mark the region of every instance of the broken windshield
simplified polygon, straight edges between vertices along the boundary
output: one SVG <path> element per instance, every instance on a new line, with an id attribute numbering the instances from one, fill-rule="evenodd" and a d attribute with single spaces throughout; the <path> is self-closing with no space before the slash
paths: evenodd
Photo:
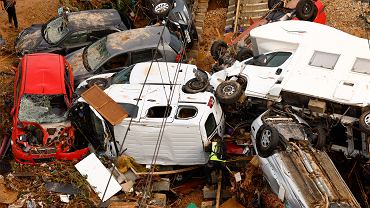
<path id="1" fill-rule="evenodd" d="M 51 44 L 55 44 L 65 37 L 69 30 L 67 26 L 67 22 L 63 17 L 59 17 L 49 22 L 46 26 L 44 32 L 44 36 L 45 40 Z"/>
<path id="2" fill-rule="evenodd" d="M 126 67 L 119 72 L 115 73 L 112 77 L 112 84 L 129 84 L 129 81 L 131 72 L 135 65 L 130 65 L 132 66 Z"/>
<path id="3" fill-rule="evenodd" d="M 64 100 L 64 95 L 46 95 L 24 94 L 21 99 L 19 111 L 19 120 L 24 121 L 43 123 L 55 123 L 62 122 L 67 120 L 67 106 Z"/>
<path id="4" fill-rule="evenodd" d="M 101 39 L 89 46 L 88 47 L 84 52 L 85 53 L 83 57 L 85 59 L 88 61 L 84 60 L 88 65 L 87 69 L 88 68 L 93 71 L 110 57 L 110 55 L 106 48 L 107 37 L 105 37 Z"/>

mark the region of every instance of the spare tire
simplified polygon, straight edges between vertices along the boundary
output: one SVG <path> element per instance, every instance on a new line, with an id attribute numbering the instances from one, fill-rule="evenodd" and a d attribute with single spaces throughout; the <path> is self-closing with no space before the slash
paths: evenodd
<path id="1" fill-rule="evenodd" d="M 280 3 L 281 1 L 282 0 L 268 0 L 268 9 L 271 10 L 274 6 L 275 4 L 279 3 L 281 4 L 275 8 L 280 8 L 284 5 Z"/>
<path id="2" fill-rule="evenodd" d="M 359 125 L 362 131 L 368 134 L 370 134 L 370 110 L 366 110 L 368 111 L 363 112 L 360 117 L 359 120 Z"/>
<path id="3" fill-rule="evenodd" d="M 236 56 L 236 60 L 241 61 L 243 61 L 249 58 L 253 57 L 253 51 L 250 49 L 246 47 L 242 47 L 244 48 L 241 48 L 238 52 Z"/>
<path id="4" fill-rule="evenodd" d="M 209 82 L 204 81 L 200 81 L 200 80 L 196 78 L 193 78 L 188 81 L 187 81 L 185 85 L 183 85 L 182 90 L 186 93 L 196 93 L 205 91 L 209 84 Z"/>
<path id="5" fill-rule="evenodd" d="M 297 18 L 301 20 L 308 21 L 313 18 L 313 17 L 315 13 L 315 9 L 316 7 L 313 1 L 311 0 L 301 0 L 297 3 L 296 10 L 296 14 Z"/>
<path id="6" fill-rule="evenodd" d="M 215 94 L 217 99 L 221 102 L 220 103 L 226 104 L 230 104 L 234 103 L 239 99 L 243 92 L 242 93 L 242 88 L 240 84 L 237 82 L 233 80 L 229 80 L 223 82 L 217 86 Z"/>
<path id="7" fill-rule="evenodd" d="M 217 40 L 212 43 L 211 50 L 210 49 L 211 54 L 214 59 L 214 60 L 218 61 L 219 58 L 225 54 L 228 47 L 226 42 L 221 40 Z"/>
<path id="8" fill-rule="evenodd" d="M 266 125 L 266 126 L 261 127 L 261 130 L 257 136 L 256 141 L 256 148 L 259 156 L 265 158 L 271 156 L 276 149 L 279 143 L 279 135 L 278 131 L 274 128 L 270 126 Z"/>
<path id="9" fill-rule="evenodd" d="M 109 86 L 108 80 L 104 78 L 96 78 L 94 79 L 88 80 L 87 83 L 87 89 L 93 86 L 93 85 L 97 85 L 99 87 L 104 90 L 105 89 Z"/>

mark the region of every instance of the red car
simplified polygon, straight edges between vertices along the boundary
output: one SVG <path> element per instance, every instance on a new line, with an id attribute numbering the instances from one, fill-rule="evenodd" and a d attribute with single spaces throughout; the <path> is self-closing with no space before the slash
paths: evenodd
<path id="1" fill-rule="evenodd" d="M 25 164 L 34 164 L 46 162 L 52 162 L 56 160 L 80 160 L 89 150 L 87 145 L 81 145 L 76 143 L 75 138 L 75 131 L 67 117 L 67 111 L 72 103 L 73 85 L 74 87 L 72 71 L 69 65 L 66 61 L 63 56 L 55 54 L 41 53 L 35 54 L 25 55 L 22 59 L 15 77 L 14 92 L 14 106 L 12 110 L 13 121 L 12 138 L 11 146 L 14 157 L 17 162 Z"/>

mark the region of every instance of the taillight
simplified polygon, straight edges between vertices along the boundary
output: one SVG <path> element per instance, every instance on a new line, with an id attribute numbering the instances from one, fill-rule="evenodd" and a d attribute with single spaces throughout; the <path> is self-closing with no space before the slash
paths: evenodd
<path id="1" fill-rule="evenodd" d="M 175 60 L 177 61 L 175 62 L 180 62 L 182 58 L 183 55 L 185 55 L 185 50 L 183 49 L 181 49 L 180 53 L 178 53 Z"/>
<path id="2" fill-rule="evenodd" d="M 211 108 L 213 107 L 214 101 L 215 101 L 213 97 L 210 97 L 210 98 L 207 105 L 208 106 Z"/>

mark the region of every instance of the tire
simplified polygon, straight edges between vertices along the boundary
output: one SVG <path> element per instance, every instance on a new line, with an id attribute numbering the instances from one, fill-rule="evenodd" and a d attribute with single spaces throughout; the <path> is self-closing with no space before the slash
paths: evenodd
<path id="1" fill-rule="evenodd" d="M 362 114 L 359 119 L 359 125 L 362 131 L 368 134 L 370 134 L 370 110 L 368 110 L 363 113 Z"/>
<path id="2" fill-rule="evenodd" d="M 242 93 L 242 89 L 241 85 L 237 82 L 233 80 L 227 80 L 229 81 L 225 81 L 218 85 L 216 89 L 216 97 L 220 102 L 221 103 L 226 104 L 230 104 L 234 103 L 239 99 L 243 92 Z"/>
<path id="3" fill-rule="evenodd" d="M 327 133 L 325 129 L 321 126 L 317 126 L 319 127 L 316 127 L 317 138 L 315 144 L 315 148 L 321 150 L 325 147 L 327 138 Z"/>
<path id="4" fill-rule="evenodd" d="M 168 15 L 169 11 L 172 9 L 172 5 L 170 1 L 168 0 L 154 0 L 156 1 L 152 3 L 153 8 L 152 9 L 153 14 L 160 17 L 164 17 Z"/>
<path id="5" fill-rule="evenodd" d="M 307 21 L 313 18 L 315 11 L 315 7 L 316 7 L 312 0 L 301 0 L 297 3 L 296 10 L 296 15 L 298 19 L 302 20 Z"/>
<path id="6" fill-rule="evenodd" d="M 183 86 L 182 90 L 186 93 L 190 93 L 192 94 L 205 91 L 209 84 L 209 82 L 200 81 L 196 78 L 192 78 L 184 85 Z"/>
<path id="7" fill-rule="evenodd" d="M 268 9 L 271 10 L 274 6 L 276 4 L 280 2 L 282 0 L 268 0 Z M 275 8 L 281 8 L 283 5 L 284 4 L 280 4 L 280 5 Z"/>
<path id="8" fill-rule="evenodd" d="M 259 156 L 265 158 L 271 156 L 276 149 L 279 143 L 279 135 L 278 131 L 274 128 L 270 126 L 266 125 L 267 126 L 262 127 L 260 132 L 257 136 L 256 141 L 256 146 L 258 153 Z"/>
<path id="9" fill-rule="evenodd" d="M 214 59 L 214 60 L 218 61 L 219 58 L 225 54 L 228 47 L 226 42 L 225 42 L 221 40 L 218 40 L 213 42 L 211 47 L 211 51 L 210 51 L 212 56 Z"/>
<path id="10" fill-rule="evenodd" d="M 253 51 L 251 49 L 244 47 L 242 48 L 238 51 L 238 52 L 236 56 L 236 60 L 241 61 L 243 61 L 249 58 L 253 57 Z"/>
<path id="11" fill-rule="evenodd" d="M 104 78 L 96 78 L 94 79 L 88 80 L 87 87 L 88 88 L 92 87 L 93 85 L 97 85 L 99 87 L 104 90 L 105 89 L 107 88 L 109 84 L 108 85 L 108 80 Z"/>

